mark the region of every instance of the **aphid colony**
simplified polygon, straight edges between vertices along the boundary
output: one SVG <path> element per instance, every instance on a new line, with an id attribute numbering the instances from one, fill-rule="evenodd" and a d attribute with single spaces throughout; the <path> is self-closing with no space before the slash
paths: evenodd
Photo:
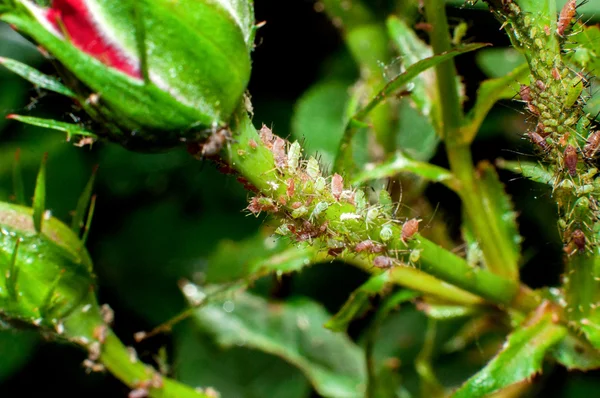
<path id="1" fill-rule="evenodd" d="M 600 146 L 600 129 L 591 128 L 589 118 L 582 110 L 585 103 L 585 89 L 589 84 L 588 80 L 581 72 L 574 70 L 564 63 L 562 50 L 572 29 L 577 7 L 576 0 L 569 0 L 562 9 L 557 19 L 556 30 L 552 31 L 547 25 L 541 30 L 539 18 L 532 13 L 521 12 L 518 6 L 514 4 L 506 14 L 502 15 L 508 27 L 518 39 L 524 49 L 529 55 L 530 85 L 521 85 L 519 95 L 527 110 L 535 119 L 534 127 L 525 135 L 549 164 L 555 175 L 551 182 L 554 196 L 559 206 L 560 218 L 559 226 L 565 246 L 565 252 L 569 255 L 590 249 L 598 245 L 598 240 L 594 231 L 594 225 L 598 219 L 598 202 L 595 197 L 600 193 L 600 184 L 596 181 L 597 169 L 593 163 Z M 557 41 L 562 48 L 558 52 L 552 44 Z"/>
<path id="2" fill-rule="evenodd" d="M 269 182 L 271 193 L 252 197 L 246 210 L 257 216 L 262 212 L 281 214 L 283 220 L 276 233 L 300 242 L 305 241 L 312 242 L 318 239 L 320 244 L 324 244 L 331 256 L 350 254 L 367 256 L 376 268 L 389 268 L 397 264 L 418 261 L 418 249 L 407 250 L 408 243 L 418 232 L 419 219 L 411 219 L 402 223 L 392 217 L 393 206 L 391 198 L 386 190 L 381 191 L 379 204 L 370 206 L 364 192 L 359 189 L 346 189 L 342 176 L 336 173 L 329 177 L 323 176 L 319 162 L 313 157 L 303 161 L 300 146 L 297 142 L 291 144 L 276 135 L 268 127 L 263 126 L 259 133 L 261 143 L 272 152 L 274 169 L 271 174 L 274 178 Z M 255 141 L 247 143 L 251 150 L 257 148 L 259 144 Z M 400 259 L 397 255 L 407 253 L 406 258 Z"/>

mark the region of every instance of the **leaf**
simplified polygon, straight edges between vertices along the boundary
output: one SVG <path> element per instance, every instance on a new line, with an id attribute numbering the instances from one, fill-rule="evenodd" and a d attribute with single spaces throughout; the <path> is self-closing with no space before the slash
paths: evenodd
<path id="1" fill-rule="evenodd" d="M 43 158 L 41 164 L 37 177 L 36 181 L 34 197 L 33 202 L 33 217 L 34 225 L 35 229 L 38 233 L 42 231 L 42 224 L 46 207 L 45 203 L 46 199 L 46 166 L 48 154 L 46 153 Z"/>
<path id="2" fill-rule="evenodd" d="M 419 176 L 429 181 L 442 183 L 449 188 L 455 191 L 459 189 L 459 184 L 451 172 L 441 167 L 424 162 L 418 161 L 412 159 L 401 151 L 397 151 L 392 157 L 383 163 L 369 170 L 363 172 L 354 179 L 353 184 L 361 183 L 366 181 L 395 176 L 401 172 L 408 172 Z"/>
<path id="3" fill-rule="evenodd" d="M 243 346 L 279 356 L 300 369 L 310 381 L 319 394 L 326 397 L 363 397 L 366 384 L 366 374 L 364 354 L 346 335 L 329 331 L 322 326 L 330 317 L 321 306 L 307 299 L 293 299 L 281 304 L 273 304 L 260 297 L 243 292 L 230 301 L 212 303 L 196 311 L 194 318 L 200 327 L 214 337 L 216 342 L 223 347 L 232 347 Z"/>
<path id="4" fill-rule="evenodd" d="M 400 54 L 403 66 L 407 68 L 416 63 L 422 60 L 433 56 L 433 52 L 431 48 L 416 35 L 414 29 L 407 25 L 405 21 L 395 16 L 392 16 L 387 19 L 387 25 L 388 33 Z M 435 83 L 436 77 L 432 70 L 426 70 L 413 80 L 414 87 L 411 90 L 411 97 L 420 112 L 427 117 L 432 117 L 432 111 L 437 107 L 434 101 L 436 94 Z M 435 112 L 440 112 L 436 108 Z"/>
<path id="5" fill-rule="evenodd" d="M 346 105 L 349 99 L 349 85 L 345 83 L 336 81 L 323 81 L 312 86 L 296 103 L 292 120 L 292 134 L 295 139 L 304 142 L 303 146 L 307 156 L 320 156 L 322 165 L 325 170 L 329 169 L 335 157 L 339 144 L 344 132 Z"/>
<path id="6" fill-rule="evenodd" d="M 479 49 L 489 45 L 485 43 L 474 43 L 472 44 L 464 45 L 435 56 L 429 57 L 417 62 L 406 69 L 406 71 L 398 75 L 385 85 L 377 95 L 365 106 L 356 113 L 353 118 L 362 121 L 369 113 L 373 109 L 387 98 L 393 96 L 395 92 L 401 88 L 424 71 L 461 54 Z"/>
<path id="7" fill-rule="evenodd" d="M 484 81 L 479 87 L 475 104 L 466 116 L 462 127 L 464 139 L 468 142 L 472 142 L 480 128 L 485 118 L 496 102 L 502 99 L 509 99 L 515 96 L 519 91 L 519 82 L 525 81 L 529 75 L 529 69 L 528 64 L 524 63 L 517 67 L 510 73 L 503 77 Z"/>
<path id="8" fill-rule="evenodd" d="M 582 68 L 593 72 L 597 74 L 600 69 L 600 28 L 597 26 L 585 26 L 579 23 L 574 26 L 573 31 L 578 33 L 569 36 L 569 41 L 566 45 L 565 48 L 571 52 L 570 59 Z"/>
<path id="9" fill-rule="evenodd" d="M 484 161 L 479 163 L 477 170 L 478 174 L 477 182 L 479 189 L 479 193 L 487 211 L 486 214 L 489 228 L 495 230 L 495 235 L 504 237 L 503 241 L 509 245 L 503 248 L 505 258 L 508 258 L 508 263 L 504 266 L 513 268 L 516 273 L 520 257 L 520 244 L 522 239 L 519 233 L 516 221 L 516 214 L 509 196 L 506 193 L 493 166 L 487 162 Z"/>
<path id="10" fill-rule="evenodd" d="M 544 358 L 548 350 L 562 339 L 566 333 L 566 329 L 552 322 L 552 314 L 544 313 L 540 316 L 536 313 L 539 319 L 534 319 L 518 328 L 508 337 L 506 343 L 501 351 L 479 372 L 462 385 L 451 397 L 460 398 L 482 397 L 501 390 L 517 383 L 528 380 L 541 371 Z"/>
<path id="11" fill-rule="evenodd" d="M 76 234 L 80 235 L 81 231 L 84 226 L 84 219 L 86 214 L 86 210 L 88 209 L 92 195 L 97 171 L 97 168 L 95 168 L 92 173 L 91 177 L 86 185 L 79 198 L 73 219 L 72 218 L 71 228 Z"/>
<path id="12" fill-rule="evenodd" d="M 392 96 L 421 73 L 426 70 L 466 52 L 473 51 L 488 45 L 488 44 L 473 43 L 475 44 L 464 45 L 438 55 L 426 58 L 413 64 L 402 73 L 396 76 L 381 89 L 378 94 L 369 101 L 367 105 L 357 111 L 351 119 L 351 121 L 358 122 L 364 121 L 371 111 L 387 98 Z M 349 121 L 345 129 L 336 158 L 334 165 L 334 170 L 343 170 L 344 165 L 351 156 L 348 156 L 351 150 L 350 144 L 356 132 L 356 130 Z"/>
<path id="13" fill-rule="evenodd" d="M 341 331 L 345 331 L 352 320 L 364 314 L 370 307 L 369 299 L 375 295 L 382 294 L 389 281 L 389 273 L 384 272 L 371 278 L 352 293 L 342 307 L 330 320 L 325 323 L 325 327 L 336 332 Z"/>
<path id="14" fill-rule="evenodd" d="M 524 161 L 507 161 L 503 159 L 498 159 L 495 164 L 502 169 L 508 170 L 521 175 L 533 181 L 544 184 L 553 185 L 556 179 L 555 175 L 543 165 L 539 163 Z"/>
<path id="15" fill-rule="evenodd" d="M 600 352 L 586 340 L 582 336 L 578 336 L 574 331 L 569 330 L 567 335 L 552 349 L 550 353 L 555 360 L 570 370 L 579 370 L 586 371 L 600 368 Z"/>
<path id="16" fill-rule="evenodd" d="M 513 47 L 506 47 L 502 48 L 487 48 L 477 52 L 475 56 L 477 64 L 488 77 L 493 81 L 499 78 L 501 79 L 512 73 L 524 64 L 526 64 L 525 56 Z M 515 83 L 511 81 L 510 83 Z"/>
<path id="17" fill-rule="evenodd" d="M 195 330 L 189 322 L 182 327 L 175 328 L 175 355 L 174 366 L 176 378 L 186 384 L 193 386 L 212 387 L 218 391 L 221 397 L 260 398 L 272 396 L 279 398 L 302 398 L 307 397 L 310 391 L 310 385 L 301 372 L 281 359 L 261 352 L 243 347 L 233 347 L 225 350 L 218 347 L 211 341 L 209 337 Z"/>
<path id="18" fill-rule="evenodd" d="M 28 65 L 15 60 L 3 57 L 0 57 L 0 64 L 1 64 L 11 71 L 27 80 L 36 86 L 73 98 L 77 96 L 57 79 L 51 76 L 49 76 L 40 72 L 36 69 Z"/>
<path id="19" fill-rule="evenodd" d="M 283 274 L 301 270 L 313 262 L 317 251 L 315 247 L 307 244 L 292 245 L 288 239 L 268 234 L 261 230 L 257 234 L 242 241 L 235 242 L 228 240 L 220 242 L 217 248 L 209 258 L 206 273 L 206 283 L 220 283 L 243 279 L 251 281 L 272 273 Z M 237 253 L 233 257 L 231 253 Z"/>
<path id="20" fill-rule="evenodd" d="M 66 132 L 67 134 L 67 141 L 70 141 L 71 137 L 75 136 L 89 137 L 97 140 L 97 136 L 93 133 L 83 128 L 77 124 L 62 122 L 50 119 L 40 118 L 11 114 L 6 117 L 23 123 L 45 128 Z"/>

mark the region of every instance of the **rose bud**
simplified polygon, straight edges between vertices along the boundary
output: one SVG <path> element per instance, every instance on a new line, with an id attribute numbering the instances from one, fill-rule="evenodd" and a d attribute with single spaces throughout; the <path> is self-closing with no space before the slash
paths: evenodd
<path id="1" fill-rule="evenodd" d="M 29 0 L 17 0 L 4 7 L 0 18 L 36 43 L 57 61 L 56 65 L 66 87 L 57 89 L 62 83 L 56 81 L 51 85 L 34 73 L 25 73 L 5 64 L 9 68 L 41 86 L 64 94 L 69 93 L 103 130 L 94 132 L 135 150 L 163 150 L 185 141 L 201 140 L 210 130 L 227 124 L 236 107 L 240 104 L 250 76 L 250 55 L 255 30 L 252 0 L 52 0 L 47 8 Z"/>

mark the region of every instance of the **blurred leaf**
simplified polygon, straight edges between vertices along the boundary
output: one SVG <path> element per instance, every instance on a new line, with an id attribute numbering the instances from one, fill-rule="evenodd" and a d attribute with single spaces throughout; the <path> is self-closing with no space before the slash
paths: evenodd
<path id="1" fill-rule="evenodd" d="M 395 176 L 401 172 L 408 172 L 419 176 L 429 181 L 442 183 L 449 188 L 456 191 L 459 185 L 457 181 L 454 177 L 451 172 L 441 167 L 424 162 L 414 160 L 402 152 L 398 150 L 392 157 L 383 163 L 365 171 L 360 174 L 354 179 L 353 184 L 361 183 L 366 181 Z"/>
<path id="2" fill-rule="evenodd" d="M 533 319 L 515 330 L 508 338 L 504 347 L 481 371 L 472 377 L 453 394 L 453 398 L 470 397 L 481 397 L 499 391 L 512 385 L 530 379 L 542 370 L 543 361 L 547 351 L 564 337 L 567 329 L 556 324 L 552 320 L 552 314 L 546 313 L 540 315 L 536 313 L 537 319 Z"/>
<path id="3" fill-rule="evenodd" d="M 507 161 L 503 159 L 498 159 L 496 163 L 499 168 L 511 171 L 521 175 L 533 181 L 544 184 L 553 185 L 555 180 L 555 177 L 552 172 L 548 170 L 545 166 L 540 163 L 525 161 Z"/>
<path id="4" fill-rule="evenodd" d="M 505 252 L 505 256 L 511 261 L 509 265 L 518 266 L 520 258 L 520 244 L 522 239 L 519 233 L 516 221 L 516 216 L 511 199 L 505 191 L 493 166 L 487 162 L 483 161 L 478 164 L 477 170 L 478 176 L 477 181 L 482 202 L 484 201 L 488 217 L 488 228 L 495 230 L 495 236 L 503 236 L 510 246 L 506 248 L 511 251 Z"/>
<path id="5" fill-rule="evenodd" d="M 597 74 L 600 69 L 600 27 L 596 26 L 585 26 L 578 22 L 574 27 L 573 31 L 578 33 L 569 36 L 569 42 L 566 46 L 566 50 L 572 52 L 570 55 L 570 59 L 580 67 L 593 72 Z"/>
<path id="6" fill-rule="evenodd" d="M 526 66 L 526 60 L 523 54 L 511 47 L 507 47 L 505 48 L 486 48 L 476 53 L 476 60 L 477 64 L 488 77 L 491 78 L 490 82 L 498 81 L 495 79 L 503 79 Z M 507 83 L 515 83 L 520 80 L 520 75 L 516 75 L 514 79 L 508 80 Z M 511 94 L 513 97 L 518 90 Z"/>
<path id="7" fill-rule="evenodd" d="M 353 343 L 343 334 L 331 332 L 323 327 L 329 316 L 319 305 L 306 299 L 293 299 L 281 304 L 269 303 L 264 299 L 249 293 L 241 293 L 232 301 L 210 304 L 196 311 L 194 318 L 200 327 L 213 336 L 218 344 L 223 347 L 241 346 L 257 349 L 281 357 L 301 370 L 320 394 L 326 397 L 362 397 L 366 384 L 366 370 L 362 350 Z"/>
<path id="8" fill-rule="evenodd" d="M 349 85 L 339 81 L 324 81 L 313 86 L 297 101 L 292 120 L 292 134 L 295 139 L 302 142 L 307 156 L 320 156 L 324 169 L 328 169 L 333 162 L 344 131 L 346 105 L 349 99 Z"/>
<path id="9" fill-rule="evenodd" d="M 271 273 L 283 274 L 298 271 L 312 263 L 317 251 L 315 247 L 307 244 L 293 244 L 287 239 L 266 233 L 268 231 L 260 231 L 256 235 L 241 241 L 235 242 L 228 240 L 221 241 L 215 251 L 207 260 L 208 266 L 206 270 L 206 283 L 221 283 L 241 279 L 246 279 L 250 282 Z M 233 257 L 231 253 L 237 253 Z"/>
<path id="10" fill-rule="evenodd" d="M 435 154 L 440 140 L 434 128 L 424 115 L 418 112 L 406 98 L 400 101 L 398 112 L 399 113 L 397 141 L 397 148 L 399 148 L 416 160 L 427 161 Z"/>
<path id="11" fill-rule="evenodd" d="M 586 371 L 600 368 L 600 352 L 581 336 L 579 336 L 573 331 L 569 329 L 568 333 L 550 352 L 554 359 L 570 370 L 579 370 Z"/>
<path id="12" fill-rule="evenodd" d="M 502 77 L 484 81 L 479 87 L 475 104 L 466 116 L 462 127 L 464 139 L 468 142 L 472 141 L 479 130 L 483 121 L 495 103 L 501 99 L 509 99 L 515 96 L 519 91 L 519 82 L 527 82 L 529 74 L 529 68 L 526 63 L 522 63 L 509 73 Z"/>
<path id="13" fill-rule="evenodd" d="M 421 60 L 410 66 L 402 73 L 393 78 L 390 82 L 386 84 L 376 96 L 366 105 L 357 112 L 352 118 L 358 121 L 363 121 L 370 111 L 387 98 L 392 96 L 405 85 L 410 82 L 422 72 L 434 67 L 439 64 L 464 53 L 474 51 L 489 45 L 485 43 L 474 43 L 463 45 L 438 55 L 435 55 Z"/>
<path id="14" fill-rule="evenodd" d="M 45 154 L 42 160 L 38 175 L 36 181 L 34 197 L 33 202 L 33 220 L 35 229 L 38 233 L 42 231 L 42 222 L 44 218 L 44 214 L 46 209 L 46 166 L 48 154 Z"/>
<path id="15" fill-rule="evenodd" d="M 195 331 L 187 322 L 184 327 L 177 327 L 175 337 L 175 349 L 176 357 L 174 365 L 177 379 L 188 385 L 203 387 L 214 387 L 225 398 L 262 398 L 266 397 L 297 398 L 307 397 L 310 391 L 310 385 L 301 372 L 281 359 L 255 350 L 251 350 L 243 347 L 235 347 L 224 349 L 218 347 L 206 336 Z"/>
<path id="16" fill-rule="evenodd" d="M 19 121 L 23 123 L 54 130 L 61 131 L 67 133 L 67 142 L 74 136 L 90 137 L 94 139 L 98 138 L 95 134 L 87 130 L 78 124 L 62 122 L 56 120 L 12 114 L 6 117 L 10 119 Z"/>
<path id="17" fill-rule="evenodd" d="M 56 78 L 43 74 L 36 69 L 28 65 L 12 59 L 3 57 L 0 57 L 0 64 L 1 64 L 14 73 L 35 85 L 44 89 L 48 90 L 70 97 L 75 97 L 75 94 L 70 89 L 65 86 Z"/>
<path id="18" fill-rule="evenodd" d="M 325 323 L 325 327 L 334 331 L 345 331 L 352 320 L 363 315 L 369 309 L 370 305 L 369 299 L 374 296 L 383 293 L 389 282 L 389 273 L 385 272 L 371 278 L 352 293 L 342 307 L 330 320 Z"/>
<path id="19" fill-rule="evenodd" d="M 0 357 L 0 381 L 5 380 L 27 363 L 30 360 L 39 339 L 38 333 L 34 331 L 26 331 L 4 330 L 0 329 L 0 351 L 2 354 Z"/>
<path id="20" fill-rule="evenodd" d="M 410 107 L 403 106 L 405 115 L 400 115 L 400 123 L 407 125 L 408 109 L 425 117 L 419 126 L 414 126 L 410 129 L 399 129 L 405 133 L 400 135 L 400 147 L 404 150 L 416 147 L 410 144 L 410 139 L 416 137 L 426 149 L 421 151 L 417 150 L 410 154 L 420 160 L 427 160 L 432 156 L 441 136 L 441 116 L 437 98 L 436 79 L 434 71 L 430 69 L 422 73 L 412 81 L 410 97 L 416 106 L 417 113 Z M 401 56 L 404 69 L 420 61 L 433 55 L 432 49 L 416 35 L 415 31 L 401 19 L 394 16 L 387 19 L 388 32 Z M 410 118 L 419 121 L 419 117 L 414 116 Z M 419 134 L 414 134 L 413 131 L 419 131 Z"/>

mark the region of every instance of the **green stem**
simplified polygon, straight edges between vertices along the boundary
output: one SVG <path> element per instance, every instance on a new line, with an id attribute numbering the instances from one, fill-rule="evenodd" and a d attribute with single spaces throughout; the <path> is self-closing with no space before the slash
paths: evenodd
<path id="1" fill-rule="evenodd" d="M 472 158 L 469 146 L 464 140 L 461 130 L 463 115 L 457 84 L 457 75 L 453 60 L 449 60 L 436 66 L 437 80 L 439 98 L 443 98 L 442 110 L 443 124 L 443 136 L 451 169 L 461 184 L 461 197 L 466 214 L 473 226 L 475 233 L 479 240 L 487 266 L 492 272 L 515 281 L 519 280 L 518 265 L 511 255 L 510 243 L 498 229 L 492 213 L 485 208 L 482 195 L 476 184 Z M 432 46 L 435 54 L 439 54 L 450 50 L 451 45 L 444 2 L 439 0 L 425 0 L 425 5 L 427 20 L 432 26 L 430 37 Z"/>
<path id="2" fill-rule="evenodd" d="M 525 288 L 521 288 L 516 281 L 504 278 L 484 269 L 470 267 L 464 259 L 421 237 L 411 239 L 406 243 L 401 239 L 402 233 L 401 228 L 389 218 L 375 218 L 368 223 L 340 216 L 355 215 L 364 218 L 354 204 L 332 200 L 329 186 L 320 193 L 302 191 L 302 170 L 287 171 L 283 168 L 276 168 L 273 153 L 262 141 L 245 111 L 240 111 L 232 128 L 235 133 L 233 142 L 229 145 L 227 158 L 231 167 L 258 191 L 259 196 L 281 205 L 276 206 L 277 210 L 271 210 L 285 224 L 308 225 L 312 228 L 326 226 L 330 239 L 337 239 L 345 245 L 345 250 L 342 255 L 350 261 L 357 253 L 355 247 L 360 243 L 381 235 L 383 227 L 391 229 L 392 239 L 386 243 L 387 253 L 396 253 L 405 257 L 404 262 L 408 264 L 409 253 L 415 250 L 421 251 L 415 271 L 423 271 L 442 281 L 468 292 L 487 299 L 493 303 L 525 311 L 531 309 L 538 300 L 536 295 Z M 396 267 L 393 272 L 399 284 L 418 289 L 423 288 L 412 284 L 425 285 L 424 279 L 418 282 L 422 275 L 411 271 L 410 267 Z M 299 218 L 290 216 L 294 208 L 294 203 L 310 204 L 305 214 Z M 293 196 L 286 200 L 286 181 L 295 180 L 297 188 Z M 326 202 L 330 205 L 315 218 L 312 213 L 316 204 Z M 466 297 L 453 286 L 452 292 L 446 290 L 444 294 Z M 372 264 L 364 263 L 363 268 L 373 270 Z M 441 286 L 434 294 L 445 290 Z M 322 256 L 327 251 L 324 247 Z"/>
<path id="3" fill-rule="evenodd" d="M 132 357 L 129 351 L 107 325 L 103 321 L 100 310 L 94 299 L 90 299 L 83 302 L 92 303 L 78 308 L 74 311 L 63 321 L 64 329 L 64 337 L 88 350 L 92 357 L 94 350 L 99 350 L 98 362 L 105 366 L 107 370 L 131 389 L 141 389 L 146 390 L 149 397 L 156 398 L 209 398 L 209 396 L 188 386 L 161 375 L 153 368 Z"/>

